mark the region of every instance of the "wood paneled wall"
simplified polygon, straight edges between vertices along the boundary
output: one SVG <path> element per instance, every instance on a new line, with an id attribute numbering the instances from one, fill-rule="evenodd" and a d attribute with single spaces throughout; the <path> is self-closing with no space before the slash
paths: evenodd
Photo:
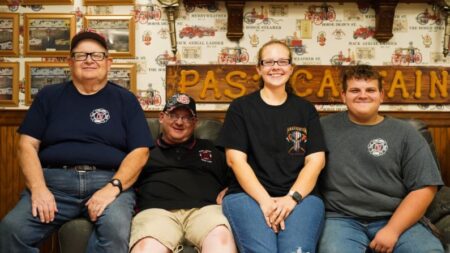
<path id="1" fill-rule="evenodd" d="M 17 152 L 18 138 L 17 129 L 25 115 L 26 111 L 20 110 L 0 110 L 0 205 L 0 219 L 4 217 L 10 209 L 12 209 L 18 201 L 20 192 L 24 189 L 24 180 L 19 168 L 16 153 Z M 401 118 L 414 118 L 422 120 L 427 123 L 432 134 L 435 143 L 442 174 L 445 184 L 450 186 L 450 113 L 446 112 L 390 112 L 385 114 Z M 200 118 L 215 118 L 223 120 L 225 113 L 214 111 L 203 111 L 198 113 Z M 55 241 L 55 236 L 44 247 L 42 252 L 57 252 L 57 245 Z M 146 112 L 146 117 L 157 117 L 159 112 Z"/>

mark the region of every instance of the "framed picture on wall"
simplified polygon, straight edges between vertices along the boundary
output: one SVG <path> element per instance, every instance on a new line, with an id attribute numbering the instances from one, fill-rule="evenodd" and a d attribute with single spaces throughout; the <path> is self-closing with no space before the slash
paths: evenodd
<path id="1" fill-rule="evenodd" d="M 133 5 L 135 4 L 135 0 L 84 0 L 84 5 L 97 5 L 95 6 L 102 5 Z"/>
<path id="2" fill-rule="evenodd" d="M 44 14 L 24 13 L 24 55 L 27 56 L 50 57 L 54 57 L 69 56 L 70 50 L 70 39 L 74 36 L 76 29 L 76 19 L 74 14 L 52 14 L 48 13 Z"/>
<path id="3" fill-rule="evenodd" d="M 30 105 L 38 92 L 44 87 L 51 84 L 55 84 L 64 82 L 69 81 L 71 77 L 68 63 L 60 62 L 25 62 L 25 104 Z"/>
<path id="4" fill-rule="evenodd" d="M 18 106 L 19 102 L 19 62 L 0 62 L 0 106 Z"/>
<path id="5" fill-rule="evenodd" d="M 73 4 L 73 0 L 22 0 L 21 3 L 25 5 L 69 5 Z"/>
<path id="6" fill-rule="evenodd" d="M 93 29 L 105 36 L 108 44 L 109 54 L 115 58 L 131 58 L 135 56 L 135 24 L 134 19 L 132 15 L 101 16 L 90 16 L 86 15 L 84 18 L 84 27 Z"/>
<path id="7" fill-rule="evenodd" d="M 137 67 L 135 63 L 113 63 L 110 71 L 108 74 L 108 79 L 113 82 L 129 90 L 135 94 L 136 94 L 136 73 Z"/>
<path id="8" fill-rule="evenodd" d="M 0 13 L 0 56 L 19 56 L 19 14 L 15 13 Z"/>

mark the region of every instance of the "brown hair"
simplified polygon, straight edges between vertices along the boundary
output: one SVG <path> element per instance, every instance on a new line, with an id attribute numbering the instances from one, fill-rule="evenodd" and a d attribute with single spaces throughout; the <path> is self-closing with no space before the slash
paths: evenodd
<path id="1" fill-rule="evenodd" d="M 292 62 L 292 55 L 291 50 L 287 45 L 285 42 L 278 40 L 272 40 L 267 42 L 258 50 L 257 59 L 257 66 L 259 67 L 261 66 L 262 54 L 264 49 L 269 46 L 277 44 L 282 46 L 286 48 L 289 53 L 289 58 Z M 291 86 L 289 79 L 285 86 L 286 92 L 290 93 L 294 93 L 293 92 L 292 84 Z M 259 87 L 262 88 L 264 87 L 264 80 L 261 78 L 260 77 L 259 83 Z"/>
<path id="2" fill-rule="evenodd" d="M 382 91 L 383 87 L 382 86 L 382 78 L 377 71 L 372 68 L 371 66 L 363 64 L 359 64 L 361 65 L 350 66 L 343 69 L 341 76 L 341 80 L 342 88 L 343 92 L 346 92 L 348 86 L 347 81 L 352 79 L 361 80 L 378 80 L 378 85 L 379 91 Z"/>

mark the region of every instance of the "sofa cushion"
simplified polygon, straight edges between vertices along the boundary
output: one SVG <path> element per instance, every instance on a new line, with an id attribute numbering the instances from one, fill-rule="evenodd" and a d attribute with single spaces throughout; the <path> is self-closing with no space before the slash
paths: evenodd
<path id="1" fill-rule="evenodd" d="M 450 215 L 450 187 L 446 186 L 443 186 L 438 192 L 435 197 L 433 201 L 429 207 L 426 214 L 426 218 L 427 216 L 433 224 L 434 223 L 438 221 L 442 218 L 447 215 Z"/>

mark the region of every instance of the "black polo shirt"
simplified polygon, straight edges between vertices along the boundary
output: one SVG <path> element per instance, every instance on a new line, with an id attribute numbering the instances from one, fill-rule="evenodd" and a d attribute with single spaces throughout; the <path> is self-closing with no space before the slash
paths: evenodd
<path id="1" fill-rule="evenodd" d="M 197 208 L 216 203 L 216 198 L 219 192 L 226 187 L 229 170 L 226 163 L 224 154 L 214 146 L 212 142 L 208 140 L 198 139 L 193 137 L 184 143 L 176 145 L 170 145 L 164 142 L 160 136 L 156 142 L 156 146 L 151 151 L 150 158 L 146 166 L 143 170 L 136 185 L 138 197 L 137 205 L 138 211 L 150 208 L 160 208 L 169 210 Z"/>

